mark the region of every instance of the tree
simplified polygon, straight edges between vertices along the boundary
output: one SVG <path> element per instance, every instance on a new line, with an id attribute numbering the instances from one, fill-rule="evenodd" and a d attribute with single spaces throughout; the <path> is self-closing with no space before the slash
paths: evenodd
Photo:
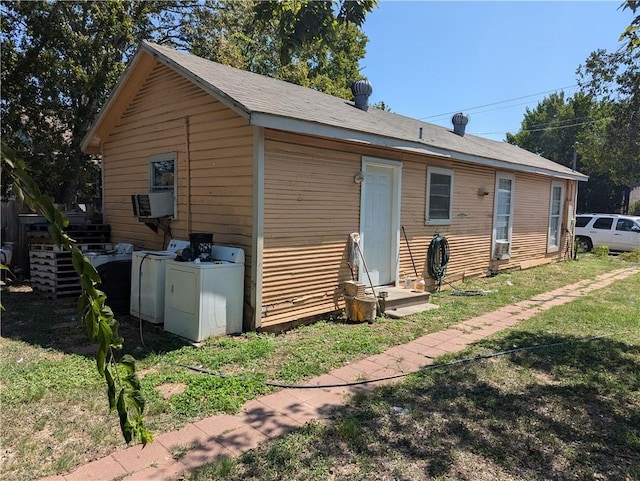
<path id="1" fill-rule="evenodd" d="M 582 135 L 581 150 L 586 162 L 590 164 L 592 171 L 607 176 L 616 184 L 623 187 L 626 193 L 622 210 L 628 211 L 629 192 L 633 187 L 640 184 L 640 47 L 637 34 L 640 19 L 637 15 L 632 23 L 619 39 L 628 41 L 614 52 L 599 50 L 592 53 L 578 70 L 578 82 L 582 89 L 598 101 L 600 106 L 602 122 L 590 125 Z M 629 8 L 634 14 L 640 6 L 639 1 L 628 1 L 623 4 L 623 8 Z"/>
<path id="2" fill-rule="evenodd" d="M 308 87 L 347 99 L 351 99 L 350 84 L 361 77 L 359 62 L 365 56 L 367 39 L 360 27 L 367 12 L 375 6 L 375 1 L 343 2 L 318 1 L 260 2 L 255 4 L 246 2 L 209 0 L 193 10 L 192 19 L 187 22 L 183 44 L 192 53 L 205 58 L 257 73 Z"/>
<path id="3" fill-rule="evenodd" d="M 255 8 L 259 27 L 269 29 L 275 26 L 275 35 L 272 36 L 273 46 L 278 52 L 280 65 L 288 65 L 294 60 L 299 48 L 305 45 L 312 45 L 319 40 L 324 40 L 324 44 L 330 44 L 331 37 L 335 34 L 336 29 L 345 24 L 353 24 L 358 27 L 364 23 L 365 17 L 377 4 L 377 0 L 368 0 L 312 1 L 308 0 L 290 1 L 277 1 L 271 0 L 258 3 Z"/>
<path id="4" fill-rule="evenodd" d="M 0 9 L 2 15 L 0 84 L 1 88 L 2 137 L 24 159 L 37 184 L 58 201 L 71 206 L 79 195 L 95 196 L 99 194 L 99 171 L 95 162 L 80 150 L 82 140 L 140 41 L 147 40 L 176 47 L 219 62 L 303 85 L 346 98 L 350 98 L 349 84 L 360 77 L 358 63 L 364 56 L 367 39 L 360 28 L 366 15 L 376 4 L 375 0 L 258 2 L 206 0 L 138 1 L 105 0 L 101 2 L 65 2 L 61 1 L 1 2 Z"/>
<path id="5" fill-rule="evenodd" d="M 125 68 L 125 63 L 141 39 L 163 39 L 176 25 L 176 14 L 188 8 L 189 3 L 157 1 L 141 2 L 107 0 L 103 2 L 2 2 L 0 9 L 2 16 L 1 53 L 1 85 L 2 137 L 24 159 L 37 184 L 57 200 L 66 204 L 73 204 L 77 194 L 96 195 L 96 183 L 99 176 L 96 165 L 79 147 L 84 136 L 110 91 Z"/>
<path id="6" fill-rule="evenodd" d="M 615 52 L 600 50 L 592 53 L 577 71 L 581 91 L 565 104 L 564 97 L 552 96 L 540 103 L 535 111 L 526 111 L 521 131 L 515 135 L 507 134 L 507 141 L 566 165 L 571 165 L 567 160 L 574 145 L 580 155 L 578 169 L 590 176 L 589 183 L 579 185 L 578 209 L 582 211 L 627 212 L 629 207 L 629 191 L 640 182 L 640 86 L 640 45 L 637 35 L 640 17 L 636 17 L 619 39 L 626 42 Z M 621 7 L 636 12 L 640 7 L 638 0 L 627 0 Z"/>
<path id="7" fill-rule="evenodd" d="M 636 15 L 630 24 L 620 36 L 619 40 L 627 42 L 627 49 L 631 50 L 640 48 L 640 15 Z M 629 9 L 634 14 L 640 10 L 640 0 L 627 0 L 619 7 L 623 10 Z"/>
<path id="8" fill-rule="evenodd" d="M 519 132 L 515 134 L 507 133 L 507 142 L 513 144 L 573 169 L 574 156 L 578 153 L 587 151 L 582 139 L 583 133 L 591 126 L 603 123 L 599 106 L 591 97 L 580 92 L 566 99 L 564 92 L 552 94 L 544 99 L 532 110 L 527 108 Z M 590 176 L 589 182 L 579 182 L 577 211 L 581 212 L 608 211 L 619 209 L 624 189 L 613 182 L 608 176 L 603 174 L 589 163 L 590 157 L 581 154 L 577 159 L 575 169 Z"/>

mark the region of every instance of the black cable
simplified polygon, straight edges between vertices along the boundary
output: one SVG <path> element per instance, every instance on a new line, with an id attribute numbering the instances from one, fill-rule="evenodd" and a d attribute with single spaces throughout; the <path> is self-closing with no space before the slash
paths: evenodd
<path id="1" fill-rule="evenodd" d="M 446 113 L 428 116 L 419 118 L 420 120 L 431 119 L 435 118 L 446 117 L 453 114 L 457 112 L 464 111 L 466 112 L 500 104 L 513 102 L 514 101 L 537 96 L 548 93 L 571 88 L 579 86 L 575 83 L 574 85 L 568 86 L 527 95 L 499 101 L 491 103 L 469 108 L 464 109 L 460 109 Z M 475 112 L 478 113 L 483 113 L 481 112 Z M 512 106 L 508 106 L 507 108 Z"/>
<path id="2" fill-rule="evenodd" d="M 146 346 L 144 342 L 143 335 L 143 321 L 141 309 L 141 292 L 142 276 L 142 272 L 143 264 L 145 260 L 150 254 L 149 252 L 145 253 L 140 261 L 139 267 L 138 278 L 138 304 L 139 326 L 139 330 L 140 340 L 142 345 L 146 350 Z"/>
<path id="3" fill-rule="evenodd" d="M 601 335 L 577 340 L 560 342 L 538 345 L 527 346 L 500 351 L 487 354 L 483 354 L 442 363 L 433 364 L 421 367 L 420 371 L 424 371 L 476 361 L 493 358 L 524 351 L 532 351 L 552 347 L 556 347 L 591 341 L 607 337 L 607 335 Z M 265 381 L 265 385 L 273 387 L 297 389 L 316 389 L 340 387 L 346 387 L 371 383 L 394 379 L 408 376 L 414 374 L 419 371 L 412 372 L 404 373 L 365 380 L 341 383 L 336 383 L 316 385 L 308 385 L 286 384 L 269 381 Z M 198 367 L 177 363 L 177 365 L 191 370 L 205 374 L 219 377 L 223 379 L 237 377 L 214 372 Z"/>
<path id="4" fill-rule="evenodd" d="M 449 245 L 446 237 L 436 233 L 433 237 L 429 246 L 428 251 L 427 269 L 430 276 L 437 281 L 439 290 L 444 280 L 450 256 Z"/>

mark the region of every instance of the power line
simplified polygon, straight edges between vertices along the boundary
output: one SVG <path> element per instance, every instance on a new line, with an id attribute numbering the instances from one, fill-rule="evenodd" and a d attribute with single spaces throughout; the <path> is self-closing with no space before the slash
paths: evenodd
<path id="1" fill-rule="evenodd" d="M 550 127 L 552 126 L 581 121 L 583 120 L 592 119 L 592 117 L 586 116 L 581 117 L 568 118 L 561 120 L 546 122 L 535 124 L 529 125 L 526 131 L 530 131 L 534 129 L 543 129 L 546 127 Z"/>
<path id="2" fill-rule="evenodd" d="M 516 133 L 525 132 L 537 132 L 549 130 L 558 130 L 568 128 L 581 126 L 599 122 L 604 120 L 608 120 L 612 117 L 605 118 L 599 119 L 578 123 L 567 125 L 554 126 L 550 126 L 542 128 L 534 129 L 526 129 L 517 131 Z M 491 135 L 504 134 L 510 131 L 500 131 L 496 132 L 472 133 L 474 135 Z"/>
<path id="3" fill-rule="evenodd" d="M 554 89 L 532 94 L 501 101 L 491 103 L 469 108 L 464 109 L 460 109 L 450 112 L 419 118 L 419 120 L 424 120 L 431 119 L 448 116 L 456 113 L 461 111 L 466 112 L 496 105 L 498 105 L 537 96 L 566 89 L 573 88 L 578 86 L 578 83 L 573 85 L 567 86 Z M 483 113 L 481 112 L 475 112 L 478 113 Z M 509 106 L 504 108 L 511 107 Z"/>

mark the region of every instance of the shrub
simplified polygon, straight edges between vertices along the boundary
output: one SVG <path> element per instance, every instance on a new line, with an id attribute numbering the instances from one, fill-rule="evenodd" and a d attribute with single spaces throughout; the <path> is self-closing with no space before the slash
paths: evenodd
<path id="1" fill-rule="evenodd" d="M 609 254 L 610 250 L 608 245 L 604 244 L 597 246 L 593 248 L 592 253 L 598 257 L 607 257 Z"/>

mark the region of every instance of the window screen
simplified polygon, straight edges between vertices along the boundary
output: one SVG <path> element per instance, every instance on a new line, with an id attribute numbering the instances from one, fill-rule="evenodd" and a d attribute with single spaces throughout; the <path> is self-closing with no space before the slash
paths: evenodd
<path id="1" fill-rule="evenodd" d="M 427 175 L 427 201 L 426 216 L 427 223 L 435 224 L 450 223 L 452 216 L 453 190 L 453 171 L 448 169 L 429 167 Z"/>
<path id="2" fill-rule="evenodd" d="M 175 152 L 154 155 L 149 158 L 149 183 L 150 191 L 152 192 L 175 191 L 175 165 L 177 156 Z"/>

